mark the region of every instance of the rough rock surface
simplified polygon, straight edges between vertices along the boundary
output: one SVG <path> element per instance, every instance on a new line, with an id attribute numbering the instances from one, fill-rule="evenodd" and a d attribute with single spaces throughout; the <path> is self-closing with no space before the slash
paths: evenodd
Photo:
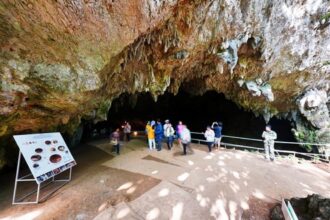
<path id="1" fill-rule="evenodd" d="M 208 90 L 215 90 L 222 93 L 242 107 L 264 116 L 266 120 L 274 116 L 296 119 L 297 112 L 302 121 L 297 128 L 298 132 L 305 129 L 315 131 L 319 142 L 330 142 L 330 138 L 323 132 L 328 129 L 329 121 L 327 102 L 329 92 L 330 62 L 330 3 L 326 0 L 296 0 L 282 1 L 260 0 L 132 0 L 76 1 L 24 0 L 2 0 L 0 6 L 0 137 L 5 138 L 14 133 L 59 130 L 73 133 L 82 118 L 93 120 L 104 120 L 112 100 L 124 92 L 133 93 L 148 91 L 156 98 L 166 90 L 176 93 L 181 86 L 192 93 L 200 94 Z M 314 103 L 307 97 L 310 91 L 318 91 L 323 97 Z M 300 105 L 307 100 L 307 108 L 318 109 L 305 111 L 305 106 Z M 0 146 L 0 157 L 4 151 Z"/>
<path id="2" fill-rule="evenodd" d="M 310 195 L 305 198 L 293 198 L 289 200 L 299 220 L 309 220 L 313 219 L 322 220 L 330 219 L 330 200 L 329 198 L 325 198 L 319 195 L 315 194 L 311 195 Z M 272 220 L 284 220 L 284 217 L 281 210 L 281 206 L 280 204 L 276 206 L 275 206 L 271 212 L 270 216 Z"/>

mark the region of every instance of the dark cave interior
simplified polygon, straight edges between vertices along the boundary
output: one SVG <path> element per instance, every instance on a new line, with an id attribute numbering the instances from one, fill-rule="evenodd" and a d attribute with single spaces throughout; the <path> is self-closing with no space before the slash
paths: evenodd
<path id="1" fill-rule="evenodd" d="M 174 126 L 180 120 L 188 126 L 191 131 L 199 132 L 203 132 L 207 126 L 212 124 L 213 121 L 219 121 L 223 122 L 223 134 L 237 136 L 261 139 L 261 134 L 266 124 L 262 116 L 257 117 L 251 112 L 245 111 L 230 100 L 226 99 L 224 95 L 213 91 L 209 91 L 202 95 L 193 95 L 181 90 L 175 95 L 166 92 L 164 95 L 159 96 L 155 102 L 150 93 L 141 93 L 132 95 L 126 93 L 114 100 L 108 114 L 108 121 L 98 123 L 88 129 L 107 130 L 106 134 L 116 128 L 120 128 L 124 121 L 129 121 L 132 126 L 132 130 L 143 131 L 145 127 L 146 121 L 160 119 L 163 121 L 168 118 Z M 278 134 L 278 140 L 289 141 L 295 141 L 291 131 L 292 125 L 290 121 L 276 118 L 272 118 L 269 123 Z M 235 143 L 244 144 L 250 144 L 262 147 L 262 143 L 250 142 L 235 140 L 231 140 Z M 279 145 L 278 148 L 283 149 L 298 150 L 301 152 L 302 148 L 295 146 L 285 146 Z M 86 126 L 84 134 L 93 132 L 91 131 L 86 133 Z"/>

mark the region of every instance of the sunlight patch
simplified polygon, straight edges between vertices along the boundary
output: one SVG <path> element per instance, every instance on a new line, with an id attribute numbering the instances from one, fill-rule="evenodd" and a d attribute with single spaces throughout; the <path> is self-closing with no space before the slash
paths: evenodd
<path id="1" fill-rule="evenodd" d="M 134 184 L 132 182 L 128 182 L 122 185 L 118 188 L 117 187 L 117 191 L 119 191 L 124 190 L 129 188 Z"/>
<path id="2" fill-rule="evenodd" d="M 222 161 L 218 161 L 217 165 L 218 164 L 220 166 L 225 166 L 225 163 Z"/>
<path id="3" fill-rule="evenodd" d="M 264 199 L 265 197 L 261 191 L 257 190 L 256 189 L 254 193 L 253 191 L 253 196 L 255 196 L 255 197 L 260 199 Z"/>
<path id="4" fill-rule="evenodd" d="M 172 209 L 172 215 L 171 220 L 181 220 L 183 211 L 183 206 L 185 205 L 181 202 L 177 203 Z"/>
<path id="5" fill-rule="evenodd" d="M 232 174 L 236 179 L 240 179 L 240 176 L 238 172 L 234 171 L 233 170 Z"/>
<path id="6" fill-rule="evenodd" d="M 157 170 L 155 170 L 150 173 L 154 175 L 156 174 L 160 171 Z"/>
<path id="7" fill-rule="evenodd" d="M 118 212 L 117 217 L 118 219 L 122 219 L 127 216 L 130 212 L 129 208 L 124 208 L 122 209 Z"/>
<path id="8" fill-rule="evenodd" d="M 229 204 L 230 215 L 230 219 L 237 219 L 236 216 L 237 206 L 236 202 L 230 201 Z"/>
<path id="9" fill-rule="evenodd" d="M 190 174 L 186 172 L 177 177 L 177 180 L 182 182 L 186 180 L 189 176 Z"/>
<path id="10" fill-rule="evenodd" d="M 133 186 L 129 188 L 126 192 L 127 194 L 131 194 L 134 193 L 137 187 L 135 186 Z"/>
<path id="11" fill-rule="evenodd" d="M 153 208 L 153 209 L 149 211 L 146 217 L 146 220 L 150 220 L 157 219 L 160 213 L 160 210 L 157 208 Z"/>
<path id="12" fill-rule="evenodd" d="M 241 208 L 245 210 L 249 209 L 249 206 L 247 202 L 243 201 L 241 201 L 240 204 Z"/>
<path id="13" fill-rule="evenodd" d="M 168 195 L 169 193 L 169 189 L 167 188 L 163 188 L 165 189 L 160 190 L 158 194 L 159 197 L 164 197 Z"/>

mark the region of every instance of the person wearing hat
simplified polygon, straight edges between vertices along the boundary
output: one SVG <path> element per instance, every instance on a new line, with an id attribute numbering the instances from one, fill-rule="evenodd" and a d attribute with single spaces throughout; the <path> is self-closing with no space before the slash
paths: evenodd
<path id="1" fill-rule="evenodd" d="M 163 130 L 165 131 L 169 125 L 170 121 L 168 120 L 169 119 L 165 120 L 165 122 L 163 126 Z"/>
<path id="2" fill-rule="evenodd" d="M 173 146 L 174 137 L 175 131 L 171 123 L 168 122 L 166 127 L 164 126 L 165 127 L 164 131 L 164 135 L 166 139 L 167 145 L 170 151 Z"/>
<path id="3" fill-rule="evenodd" d="M 206 141 L 209 151 L 210 153 L 215 140 L 215 134 L 211 127 L 212 126 L 207 126 L 207 128 L 204 134 L 205 139 L 206 137 Z"/>
<path id="4" fill-rule="evenodd" d="M 277 138 L 277 136 L 276 132 L 272 130 L 270 125 L 266 125 L 265 131 L 262 134 L 262 138 L 264 139 L 265 157 L 268 160 L 274 161 L 275 157 L 274 147 L 274 143 Z"/>

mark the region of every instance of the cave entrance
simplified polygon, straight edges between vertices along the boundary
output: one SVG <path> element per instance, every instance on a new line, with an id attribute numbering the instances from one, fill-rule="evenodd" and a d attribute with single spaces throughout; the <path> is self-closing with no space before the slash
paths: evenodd
<path id="1" fill-rule="evenodd" d="M 130 122 L 133 130 L 143 131 L 145 128 L 146 121 L 160 119 L 163 121 L 168 118 L 174 126 L 179 120 L 183 121 L 188 126 L 191 131 L 199 132 L 203 132 L 207 125 L 211 125 L 213 121 L 219 121 L 223 122 L 223 134 L 244 137 L 255 138 L 260 139 L 263 130 L 266 124 L 262 116 L 257 117 L 251 112 L 243 110 L 230 100 L 226 99 L 224 95 L 213 91 L 209 91 L 202 95 L 193 95 L 181 90 L 175 95 L 169 93 L 159 96 L 157 101 L 155 102 L 150 93 L 141 93 L 133 95 L 127 94 L 123 94 L 114 100 L 108 114 L 108 120 L 105 125 L 112 129 L 112 130 L 122 125 L 125 120 Z M 289 141 L 295 141 L 291 129 L 291 121 L 273 118 L 269 122 L 278 135 L 278 140 Z M 303 150 L 297 146 L 279 146 L 275 147 L 279 149 Z M 235 143 L 244 144 L 252 144 L 250 142 L 234 140 Z M 258 146 L 262 147 L 262 143 L 254 143 Z"/>

